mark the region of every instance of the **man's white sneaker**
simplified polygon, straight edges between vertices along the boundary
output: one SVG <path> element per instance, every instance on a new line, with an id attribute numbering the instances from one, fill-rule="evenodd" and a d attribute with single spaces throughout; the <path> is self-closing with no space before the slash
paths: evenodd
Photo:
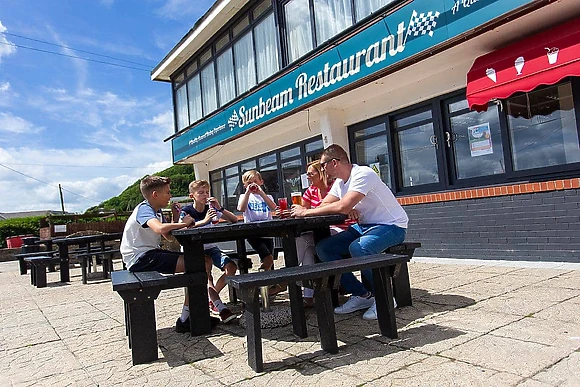
<path id="1" fill-rule="evenodd" d="M 376 304 L 376 300 L 371 307 L 363 314 L 363 319 L 368 320 L 377 320 Z M 397 304 L 395 299 L 393 297 L 394 308 L 397 308 Z"/>
<path id="2" fill-rule="evenodd" d="M 347 302 L 341 306 L 334 309 L 335 314 L 348 314 L 353 312 L 371 307 L 374 303 L 375 297 L 366 298 L 357 296 L 351 296 Z"/>

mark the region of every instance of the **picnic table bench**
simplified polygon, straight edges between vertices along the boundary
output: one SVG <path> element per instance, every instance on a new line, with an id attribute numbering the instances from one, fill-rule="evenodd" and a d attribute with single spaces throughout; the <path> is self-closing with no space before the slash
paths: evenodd
<path id="1" fill-rule="evenodd" d="M 397 338 L 397 331 L 393 300 L 394 296 L 391 280 L 399 277 L 401 267 L 407 263 L 410 259 L 409 255 L 397 254 L 377 254 L 368 256 L 321 263 L 304 266 L 288 267 L 271 271 L 253 273 L 227 277 L 227 283 L 237 289 L 241 299 L 245 304 L 245 312 L 248 355 L 248 364 L 257 372 L 263 372 L 263 361 L 261 341 L 260 308 L 258 295 L 260 287 L 267 286 L 286 281 L 288 282 L 311 281 L 314 288 L 316 301 L 315 306 L 322 349 L 330 353 L 338 353 L 338 347 L 335 327 L 333 306 L 331 290 L 339 288 L 340 274 L 365 269 L 372 269 L 378 321 L 381 334 L 390 338 Z"/>
<path id="2" fill-rule="evenodd" d="M 100 260 L 103 268 L 103 276 L 105 279 L 109 278 L 111 273 L 114 269 L 113 264 L 113 259 L 116 255 L 120 255 L 120 249 L 114 249 L 110 246 L 105 246 L 104 249 L 98 248 L 95 250 L 85 250 L 75 255 L 76 258 L 80 260 L 82 277 L 82 283 L 87 285 L 88 270 L 91 266 L 91 258 L 94 258 L 94 266 L 95 268 L 98 260 Z"/>
<path id="3" fill-rule="evenodd" d="M 52 271 L 54 271 L 54 264 L 58 262 L 59 258 L 58 257 L 58 252 L 52 250 L 50 251 L 46 251 L 26 252 L 15 254 L 14 253 L 14 257 L 18 259 L 19 265 L 20 274 L 23 275 L 27 274 L 28 270 L 27 263 L 29 262 L 24 259 L 30 257 L 38 257 L 45 256 L 52 257 L 53 261 L 49 263 L 48 267 L 50 268 L 52 264 Z"/>
<path id="4" fill-rule="evenodd" d="M 24 261 L 30 264 L 31 274 L 31 284 L 38 288 L 47 287 L 47 275 L 46 277 L 47 267 L 52 263 L 54 263 L 54 258 L 50 255 L 36 255 L 32 256 L 24 257 Z"/>
<path id="5" fill-rule="evenodd" d="M 158 359 L 156 323 L 154 302 L 162 290 L 192 286 L 207 286 L 207 278 L 206 273 L 199 273 L 164 275 L 155 271 L 139 272 L 115 271 L 111 273 L 113 291 L 117 291 L 124 302 L 125 320 L 125 332 L 129 342 L 129 348 L 131 349 L 133 365 L 146 363 Z"/>

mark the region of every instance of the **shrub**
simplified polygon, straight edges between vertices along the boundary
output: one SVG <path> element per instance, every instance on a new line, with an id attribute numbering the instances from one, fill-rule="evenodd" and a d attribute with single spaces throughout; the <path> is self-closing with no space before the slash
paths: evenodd
<path id="1" fill-rule="evenodd" d="M 41 221 L 46 217 L 39 216 L 34 217 L 16 218 L 11 219 L 0 220 L 0 248 L 6 248 L 6 238 L 21 235 L 31 234 L 37 236 L 39 235 L 39 230 L 41 226 Z"/>

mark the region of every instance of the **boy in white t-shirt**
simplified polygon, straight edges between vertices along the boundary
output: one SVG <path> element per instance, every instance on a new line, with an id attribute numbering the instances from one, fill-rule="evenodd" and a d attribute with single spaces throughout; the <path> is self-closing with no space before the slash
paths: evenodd
<path id="1" fill-rule="evenodd" d="M 402 243 L 405 239 L 408 220 L 407 215 L 388 187 L 371 168 L 350 163 L 347 153 L 341 146 L 333 144 L 323 151 L 319 162 L 329 178 L 337 179 L 319 207 L 308 209 L 296 205 L 292 205 L 292 216 L 309 216 L 341 213 L 347 214 L 358 222 L 344 231 L 321 241 L 316 246 L 316 251 L 321 261 L 332 261 L 341 259 L 347 254 L 354 258 L 380 253 L 392 246 Z M 364 309 L 368 309 L 362 317 L 366 319 L 376 319 L 376 304 L 370 289 L 366 289 L 362 283 L 351 273 L 341 275 L 341 285 L 351 296 L 347 302 L 333 311 L 338 314 L 345 314 Z M 361 272 L 372 285 L 372 270 L 365 270 Z"/>
<path id="2" fill-rule="evenodd" d="M 276 204 L 272 196 L 265 193 L 262 188 L 264 182 L 259 172 L 254 170 L 246 171 L 242 176 L 242 182 L 246 190 L 240 197 L 238 203 L 238 210 L 243 212 L 244 222 L 252 222 L 272 219 L 272 213 L 276 208 Z M 258 254 L 261 261 L 261 269 L 267 270 L 271 270 L 273 265 L 273 258 L 272 254 L 273 248 L 273 240 L 270 238 L 261 238 L 248 238 L 247 241 Z"/>

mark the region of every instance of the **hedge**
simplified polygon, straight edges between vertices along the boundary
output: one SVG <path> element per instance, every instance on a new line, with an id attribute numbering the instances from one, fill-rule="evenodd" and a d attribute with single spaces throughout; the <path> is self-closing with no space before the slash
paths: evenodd
<path id="1" fill-rule="evenodd" d="M 6 239 L 7 238 L 19 235 L 33 235 L 38 236 L 41 225 L 41 220 L 45 219 L 44 215 L 35 217 L 17 218 L 2 220 L 0 220 L 0 248 L 7 248 Z"/>

